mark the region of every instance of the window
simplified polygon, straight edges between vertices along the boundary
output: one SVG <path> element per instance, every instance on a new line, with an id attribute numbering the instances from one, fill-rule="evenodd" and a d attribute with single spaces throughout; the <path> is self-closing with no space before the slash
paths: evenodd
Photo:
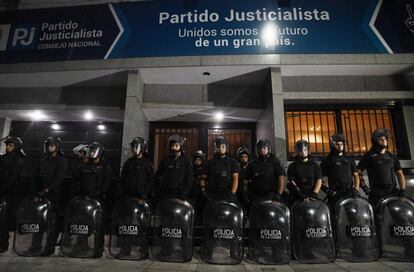
<path id="1" fill-rule="evenodd" d="M 294 146 L 295 142 L 301 139 L 307 140 L 311 145 L 311 151 L 314 156 L 321 157 L 329 153 L 330 148 L 329 145 L 329 137 L 336 132 L 336 116 L 334 111 L 290 111 L 285 113 L 287 137 L 288 151 L 289 157 L 293 157 L 294 153 Z"/>
<path id="2" fill-rule="evenodd" d="M 388 150 L 391 152 L 396 153 L 395 141 L 393 129 L 389 109 L 354 109 L 352 110 L 342 110 L 341 112 L 342 130 L 347 140 L 347 152 L 356 156 L 360 156 L 371 148 L 371 132 L 378 128 L 386 128 L 391 132 L 388 141 Z"/>
<path id="3" fill-rule="evenodd" d="M 329 137 L 335 133 L 343 133 L 347 140 L 345 151 L 357 158 L 371 148 L 371 132 L 378 128 L 386 128 L 390 131 L 389 144 L 389 152 L 397 153 L 396 143 L 390 110 L 384 107 L 382 108 L 357 108 L 322 111 L 286 111 L 285 115 L 288 157 L 291 160 L 294 156 L 294 143 L 302 138 L 311 143 L 311 151 L 316 158 L 322 158 L 330 152 Z"/>

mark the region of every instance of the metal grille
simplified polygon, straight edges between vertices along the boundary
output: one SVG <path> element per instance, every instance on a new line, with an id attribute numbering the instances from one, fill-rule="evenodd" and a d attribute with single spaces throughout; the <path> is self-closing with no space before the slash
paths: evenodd
<path id="1" fill-rule="evenodd" d="M 322 157 L 328 154 L 330 150 L 329 143 L 329 136 L 337 132 L 336 116 L 335 111 L 289 111 L 285 113 L 288 157 L 293 159 L 294 153 L 294 145 L 296 141 L 303 139 L 308 141 L 311 146 L 311 153 L 316 157 Z"/>
<path id="2" fill-rule="evenodd" d="M 388 109 L 349 109 L 349 110 L 341 110 L 342 130 L 347 139 L 347 152 L 356 156 L 360 156 L 371 148 L 371 133 L 378 128 L 387 128 L 390 132 L 390 136 L 388 140 L 388 150 L 393 153 L 396 153 L 396 150 L 394 134 L 390 113 Z"/>
<path id="3" fill-rule="evenodd" d="M 388 142 L 388 150 L 393 153 L 397 153 L 393 125 L 389 109 L 385 108 L 373 108 L 367 109 L 356 108 L 354 109 L 344 109 L 333 111 L 289 111 L 285 112 L 287 147 L 289 160 L 294 157 L 294 146 L 295 142 L 301 139 L 307 140 L 311 145 L 312 157 L 323 158 L 330 152 L 329 137 L 335 133 L 342 132 L 345 136 L 347 140 L 345 151 L 355 157 L 359 157 L 371 148 L 371 133 L 378 128 L 387 128 L 390 132 L 390 136 Z"/>

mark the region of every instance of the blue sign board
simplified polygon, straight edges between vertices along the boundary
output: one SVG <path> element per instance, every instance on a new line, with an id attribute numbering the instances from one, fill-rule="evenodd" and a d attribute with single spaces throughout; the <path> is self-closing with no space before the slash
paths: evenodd
<path id="1" fill-rule="evenodd" d="M 89 6 L 31 10 L 24 10 L 0 13 L 0 63 L 7 63 L 145 57 L 209 55 L 270 54 L 347 54 L 370 53 L 414 53 L 414 0 L 275 0 L 242 1 L 238 0 L 174 0 L 142 1 Z"/>

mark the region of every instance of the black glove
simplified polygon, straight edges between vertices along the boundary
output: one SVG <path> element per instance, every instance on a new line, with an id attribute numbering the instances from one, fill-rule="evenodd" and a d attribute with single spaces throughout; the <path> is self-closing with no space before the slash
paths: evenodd
<path id="1" fill-rule="evenodd" d="M 300 198 L 305 199 L 306 197 L 300 190 L 296 185 L 291 182 L 289 182 L 287 183 L 287 187 L 289 190 L 290 194 L 298 196 Z"/>
<path id="2" fill-rule="evenodd" d="M 237 200 L 236 194 L 234 192 L 230 192 L 228 196 L 229 203 L 230 202 L 236 202 Z"/>
<path id="3" fill-rule="evenodd" d="M 317 193 L 312 191 L 312 192 L 308 194 L 310 195 L 306 196 L 313 199 L 318 199 L 318 194 Z"/>
<path id="4" fill-rule="evenodd" d="M 352 193 L 352 197 L 354 197 L 355 198 L 360 196 L 360 194 L 358 190 L 354 189 Z"/>
<path id="5" fill-rule="evenodd" d="M 407 196 L 406 190 L 404 189 L 399 189 L 399 197 L 402 198 L 406 198 Z"/>
<path id="6" fill-rule="evenodd" d="M 365 186 L 361 187 L 363 191 L 364 191 L 367 196 L 368 196 L 372 193 L 370 188 L 366 185 L 363 185 Z"/>
<path id="7" fill-rule="evenodd" d="M 333 197 L 336 193 L 336 191 L 330 188 L 327 188 L 326 191 L 326 193 L 329 198 Z"/>
<path id="8" fill-rule="evenodd" d="M 273 201 L 281 201 L 281 194 L 277 193 L 273 196 Z"/>
<path id="9" fill-rule="evenodd" d="M 209 196 L 205 190 L 203 192 L 202 190 L 202 195 L 205 200 L 207 201 L 211 201 L 211 197 Z"/>

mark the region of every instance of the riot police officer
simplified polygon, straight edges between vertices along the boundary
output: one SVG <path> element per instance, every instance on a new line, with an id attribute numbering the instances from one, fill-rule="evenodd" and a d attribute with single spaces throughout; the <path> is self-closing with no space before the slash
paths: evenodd
<path id="1" fill-rule="evenodd" d="M 157 200 L 159 201 L 166 198 L 177 198 L 178 202 L 180 202 L 187 199 L 193 183 L 193 169 L 190 160 L 185 156 L 184 147 L 185 139 L 178 135 L 171 135 L 168 140 L 169 155 L 162 159 L 156 172 L 156 182 Z"/>
<path id="2" fill-rule="evenodd" d="M 105 200 L 111 183 L 112 175 L 112 169 L 108 163 L 104 159 L 105 148 L 97 142 L 95 142 L 89 145 L 88 162 L 80 165 L 77 169 L 72 178 L 73 180 L 73 191 L 77 195 L 95 199 L 103 206 L 103 211 L 105 211 Z M 75 247 L 85 248 L 87 243 L 87 237 L 82 237 L 86 239 L 79 239 L 76 244 Z M 101 241 L 98 243 L 99 247 L 98 251 L 102 253 L 104 249 L 103 244 L 104 235 L 102 234 L 98 237 Z"/>
<path id="3" fill-rule="evenodd" d="M 74 174 L 73 179 L 73 188 L 74 192 L 78 195 L 82 195 L 90 197 L 95 199 L 99 201 L 103 201 L 106 197 L 111 181 L 112 175 L 112 170 L 110 166 L 104 159 L 104 155 L 105 149 L 100 143 L 95 142 L 89 145 L 89 150 L 88 159 L 87 163 L 81 165 Z"/>
<path id="4" fill-rule="evenodd" d="M 122 197 L 127 197 L 135 199 L 142 205 L 146 202 L 151 192 L 154 180 L 154 170 L 153 165 L 147 154 L 148 145 L 146 140 L 141 137 L 134 137 L 130 142 L 132 156 L 126 160 L 122 168 L 121 175 L 121 192 Z M 118 242 L 121 249 L 119 256 L 127 256 L 131 254 L 131 249 L 128 237 L 118 236 Z M 142 256 L 146 256 L 147 252 L 142 252 Z"/>
<path id="5" fill-rule="evenodd" d="M 317 199 L 320 188 L 322 183 L 320 166 L 316 162 L 309 158 L 310 152 L 310 144 L 305 140 L 300 140 L 296 142 L 294 147 L 296 155 L 295 161 L 289 165 L 287 174 L 288 178 L 288 182 L 287 187 L 289 190 L 290 196 L 290 200 L 291 204 L 297 201 L 303 201 L 307 203 L 313 200 Z"/>
<path id="6" fill-rule="evenodd" d="M 378 204 L 379 200 L 387 196 L 398 194 L 402 200 L 407 197 L 406 190 L 406 184 L 404 175 L 398 158 L 387 150 L 389 133 L 386 129 L 381 128 L 374 131 L 371 136 L 371 149 L 363 155 L 357 167 L 360 179 L 362 189 L 369 195 L 369 200 L 374 204 L 374 208 Z M 368 187 L 365 183 L 362 177 L 362 171 L 367 170 L 370 186 Z M 395 175 L 397 176 L 399 184 L 399 191 L 397 188 Z"/>
<path id="7" fill-rule="evenodd" d="M 122 168 L 121 175 L 121 189 L 123 197 L 130 197 L 138 199 L 139 203 L 142 204 L 147 200 L 152 189 L 153 184 L 154 180 L 154 169 L 151 161 L 148 156 L 147 151 L 148 145 L 146 140 L 141 137 L 134 137 L 130 142 L 132 156 L 126 160 Z"/>
<path id="8" fill-rule="evenodd" d="M 0 156 L 0 197 L 6 204 L 5 210 L 0 215 L 0 253 L 8 250 L 9 242 L 8 244 L 9 236 L 9 219 L 12 205 L 11 204 L 12 197 L 15 196 L 17 187 L 26 155 L 22 149 L 22 142 L 20 138 L 11 136 L 7 136 L 4 140 L 6 147 L 6 153 Z"/>
<path id="9" fill-rule="evenodd" d="M 67 161 L 64 156 L 62 150 L 62 141 L 56 137 L 48 137 L 44 142 L 44 153 L 45 155 L 41 161 L 37 176 L 40 182 L 38 190 L 36 194 L 38 198 L 43 197 L 50 201 L 52 207 L 51 226 L 52 226 L 50 232 L 52 237 L 50 245 L 47 245 L 47 254 L 53 254 L 58 234 L 56 217 L 60 207 L 60 189 L 65 176 L 67 165 Z M 36 251 L 41 245 L 41 240 L 34 238 L 32 246 L 29 251 L 33 250 Z"/>
<path id="10" fill-rule="evenodd" d="M 335 134 L 330 137 L 330 146 L 331 150 L 328 156 L 323 160 L 321 164 L 322 176 L 328 176 L 328 182 L 322 184 L 322 190 L 328 195 L 328 203 L 331 209 L 333 209 L 336 202 L 345 197 L 352 196 L 359 196 L 359 178 L 354 159 L 344 154 L 344 146 L 346 141 L 343 134 Z"/>
<path id="11" fill-rule="evenodd" d="M 250 154 L 249 150 L 245 147 L 239 147 L 237 151 L 237 156 L 240 166 L 239 183 L 237 191 L 237 196 L 243 206 L 244 206 L 247 210 L 249 205 L 248 194 L 248 180 L 250 160 Z"/>
<path id="12" fill-rule="evenodd" d="M 280 161 L 271 153 L 271 143 L 266 139 L 262 139 L 257 142 L 256 146 L 257 158 L 250 164 L 249 171 L 249 198 L 252 200 L 270 198 L 276 201 L 280 201 L 284 190 L 285 182 L 285 171 L 282 166 Z"/>
<path id="13" fill-rule="evenodd" d="M 157 204 L 156 210 L 164 204 L 164 200 L 172 199 L 176 199 L 177 206 L 181 205 L 184 201 L 188 200 L 188 196 L 191 190 L 193 181 L 193 169 L 190 159 L 186 157 L 184 150 L 185 139 L 178 135 L 171 135 L 168 140 L 169 155 L 161 160 L 161 161 L 156 172 L 156 196 Z M 165 243 L 161 250 L 160 256 L 169 256 L 174 250 L 173 243 Z M 183 249 L 185 248 L 185 239 L 181 236 L 180 243 Z M 155 216 L 159 216 L 156 211 Z"/>
<path id="14" fill-rule="evenodd" d="M 214 140 L 215 152 L 213 158 L 208 161 L 201 177 L 201 187 L 203 192 L 207 194 L 208 197 L 216 200 L 228 200 L 233 202 L 237 201 L 236 195 L 239 179 L 240 168 L 236 160 L 230 157 L 229 153 L 227 152 L 228 144 L 224 137 L 219 137 Z"/>
<path id="15" fill-rule="evenodd" d="M 194 152 L 192 156 L 193 172 L 193 182 L 191 192 L 190 190 L 189 198 L 195 208 L 196 216 L 198 220 L 200 216 L 202 211 L 202 204 L 203 196 L 201 190 L 200 182 L 200 178 L 204 166 L 205 156 L 204 152 L 201 150 L 197 150 L 199 151 Z"/>

